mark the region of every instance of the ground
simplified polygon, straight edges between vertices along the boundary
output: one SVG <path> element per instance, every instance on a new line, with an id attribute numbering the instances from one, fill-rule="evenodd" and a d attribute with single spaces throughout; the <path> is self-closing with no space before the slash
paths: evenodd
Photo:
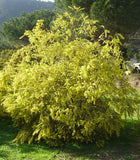
<path id="1" fill-rule="evenodd" d="M 131 86 L 139 90 L 140 90 L 140 74 L 136 75 L 129 75 L 129 81 L 131 84 Z"/>

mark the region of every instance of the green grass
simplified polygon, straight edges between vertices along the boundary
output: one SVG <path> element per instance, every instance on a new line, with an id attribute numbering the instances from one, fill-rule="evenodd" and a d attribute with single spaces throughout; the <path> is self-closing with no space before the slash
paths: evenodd
<path id="1" fill-rule="evenodd" d="M 139 99 L 138 97 L 138 102 L 137 107 L 138 105 L 138 116 L 140 120 L 140 90 L 138 91 Z"/>
<path id="2" fill-rule="evenodd" d="M 0 120 L 0 160 L 24 160 L 48 160 L 53 158 L 55 154 L 57 154 L 59 151 L 59 149 L 53 148 L 49 148 L 47 145 L 43 144 L 30 144 L 32 145 L 24 144 L 22 145 L 14 143 L 12 141 L 16 136 L 17 130 L 11 121 L 12 120 Z"/>
<path id="3" fill-rule="evenodd" d="M 140 121 L 137 120 L 136 116 L 134 116 L 134 118 L 133 123 L 130 119 L 124 120 L 125 127 L 121 130 L 120 137 L 118 138 L 114 135 L 108 143 L 104 147 L 100 148 L 93 144 L 70 144 L 66 146 L 59 148 L 51 148 L 45 144 L 44 143 L 27 145 L 26 143 L 22 145 L 14 143 L 12 141 L 16 136 L 17 132 L 16 128 L 10 119 L 4 120 L 6 119 L 0 119 L 0 160 L 140 160 Z M 140 97 L 139 99 L 138 106 L 140 105 Z"/>
<path id="4" fill-rule="evenodd" d="M 140 73 L 131 73 L 130 76 L 136 75 L 140 75 Z"/>
<path id="5" fill-rule="evenodd" d="M 1 120 L 0 123 L 0 160 L 62 160 L 101 160 L 119 160 L 117 159 L 124 160 L 139 160 L 140 158 L 140 123 L 138 120 L 134 120 L 132 124 L 131 120 L 125 121 L 125 128 L 121 130 L 120 138 L 116 138 L 116 136 L 113 136 L 111 140 L 104 147 L 100 148 L 99 148 L 93 144 L 71 144 L 64 147 L 58 148 L 51 148 L 47 146 L 48 145 L 42 143 L 40 144 L 30 144 L 32 145 L 24 144 L 22 145 L 14 143 L 12 141 L 16 136 L 17 130 L 11 121 L 12 120 Z"/>

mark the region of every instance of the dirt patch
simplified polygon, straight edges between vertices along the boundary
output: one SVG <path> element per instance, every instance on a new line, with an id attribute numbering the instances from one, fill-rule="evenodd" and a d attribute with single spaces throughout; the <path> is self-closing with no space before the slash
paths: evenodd
<path id="1" fill-rule="evenodd" d="M 136 89 L 140 90 L 140 75 L 130 75 L 129 78 L 129 80 L 128 80 L 132 87 Z"/>

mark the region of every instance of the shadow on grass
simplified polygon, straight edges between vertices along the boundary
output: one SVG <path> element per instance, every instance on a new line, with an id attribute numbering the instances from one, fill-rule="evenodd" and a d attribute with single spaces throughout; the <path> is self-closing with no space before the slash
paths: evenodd
<path id="1" fill-rule="evenodd" d="M 57 160 L 61 159 L 66 160 L 85 160 L 83 159 L 90 160 L 102 159 L 105 160 L 114 160 L 118 159 L 125 160 L 139 160 L 140 158 L 140 122 L 136 121 L 132 122 L 128 121 L 125 122 L 125 128 L 121 130 L 120 137 L 118 138 L 114 135 L 108 143 L 104 147 L 100 148 L 93 144 L 70 144 L 61 148 L 51 148 L 47 146 L 47 145 L 43 143 L 37 144 L 33 144 L 29 145 L 25 143 L 25 144 L 21 145 L 13 143 L 12 140 L 16 137 L 17 131 L 16 127 L 15 127 L 10 119 L 8 120 L 0 120 L 0 159 L 7 160 L 24 159 L 29 160 L 29 159 L 36 160 L 40 160 L 39 156 L 35 158 L 27 158 L 28 156 L 26 155 L 35 154 L 42 154 L 39 152 L 42 152 L 45 157 L 45 153 L 47 158 L 48 154 L 52 154 L 49 159 L 45 158 L 43 159 L 50 160 L 57 159 Z M 20 154 L 20 158 L 16 158 L 14 159 L 14 156 Z M 11 157 L 11 152 L 13 155 L 13 157 Z"/>
<path id="2" fill-rule="evenodd" d="M 102 160 L 118 160 L 116 159 L 125 160 L 140 160 L 140 122 L 138 121 L 134 121 L 133 123 L 129 121 L 125 122 L 125 127 L 121 130 L 120 137 L 115 137 L 117 136 L 113 135 L 109 142 L 104 147 L 100 148 L 93 144 L 73 144 L 65 146 L 61 152 L 61 158 L 67 157 L 65 158 L 68 160 L 73 160 L 78 159 L 82 160 L 86 159 L 91 160 L 97 160 L 95 159 Z"/>
<path id="3" fill-rule="evenodd" d="M 40 158 L 41 156 L 41 153 L 45 155 L 45 153 L 47 158 L 48 154 L 52 154 L 52 156 L 49 156 L 49 157 L 53 157 L 53 154 L 55 155 L 56 154 L 59 152 L 59 149 L 55 148 L 51 148 L 47 145 L 45 143 L 37 144 L 32 144 L 28 145 L 27 143 L 21 144 L 23 145 L 14 143 L 11 141 L 16 137 L 17 131 L 17 129 L 12 122 L 11 119 L 6 119 L 8 120 L 2 119 L 0 119 L 0 160 L 6 160 L 11 159 L 9 160 L 21 159 L 25 159 L 31 154 L 39 154 Z M 19 158 L 17 158 L 17 153 L 18 154 L 20 154 Z M 35 158 L 33 159 L 38 160 L 39 158 Z M 16 157 L 14 157 L 15 155 Z"/>

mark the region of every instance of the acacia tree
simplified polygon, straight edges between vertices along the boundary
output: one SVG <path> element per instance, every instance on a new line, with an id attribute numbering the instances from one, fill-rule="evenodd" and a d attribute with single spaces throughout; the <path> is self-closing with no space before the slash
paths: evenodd
<path id="1" fill-rule="evenodd" d="M 120 64 L 122 60 L 120 49 L 120 39 L 121 35 L 117 34 L 108 39 L 108 31 L 105 30 L 99 37 L 94 40 L 98 28 L 95 21 L 91 20 L 81 12 L 79 8 L 73 7 L 75 8 L 71 8 L 71 13 L 65 12 L 62 16 L 61 13 L 55 21 L 51 31 L 45 30 L 42 20 L 38 21 L 36 27 L 31 31 L 26 31 L 24 35 L 29 37 L 30 44 L 20 49 L 12 55 L 10 60 L 0 73 L 1 80 L 0 83 L 0 91 L 1 109 L 9 113 L 13 120 L 19 128 L 19 131 L 15 141 L 28 141 L 30 144 L 33 140 L 38 141 L 42 139 L 46 141 L 46 143 L 52 146 L 56 146 L 75 141 L 84 142 L 93 142 L 100 146 L 115 132 L 118 136 L 123 123 L 121 117 L 124 115 L 132 116 L 136 110 L 135 106 L 136 92 L 130 85 L 125 77 L 124 71 L 120 69 Z M 120 83 L 119 88 L 116 84 L 116 81 Z M 72 15 L 78 15 L 76 17 Z"/>

